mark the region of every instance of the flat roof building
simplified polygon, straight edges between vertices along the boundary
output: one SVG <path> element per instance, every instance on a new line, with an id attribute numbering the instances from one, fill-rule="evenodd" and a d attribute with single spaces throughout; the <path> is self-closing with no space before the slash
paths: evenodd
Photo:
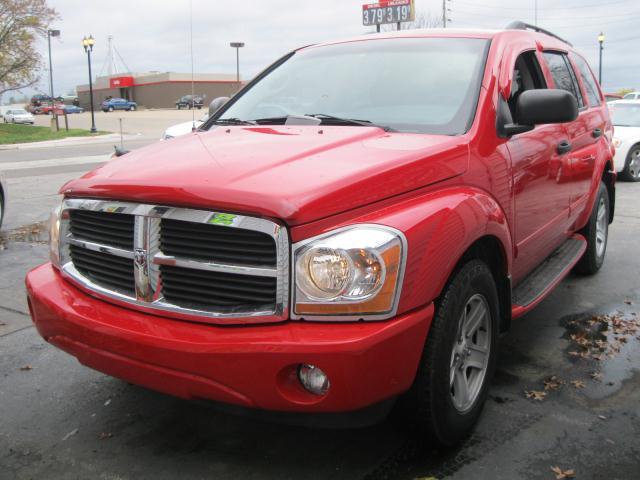
<path id="1" fill-rule="evenodd" d="M 173 108 L 180 97 L 191 94 L 191 73 L 159 72 L 146 72 L 144 73 L 130 73 L 107 76 L 97 77 L 93 85 L 94 101 L 94 108 L 98 110 L 102 101 L 108 97 L 123 98 L 137 102 L 139 107 L 154 108 Z M 205 97 L 205 106 L 214 99 L 221 96 L 230 96 L 240 89 L 235 74 L 194 74 L 194 93 Z M 77 86 L 78 100 L 82 108 L 88 109 L 90 104 L 89 93 L 89 84 Z"/>

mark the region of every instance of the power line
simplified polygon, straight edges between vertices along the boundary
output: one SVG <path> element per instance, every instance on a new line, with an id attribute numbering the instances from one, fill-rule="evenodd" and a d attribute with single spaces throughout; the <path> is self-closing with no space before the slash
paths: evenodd
<path id="1" fill-rule="evenodd" d="M 623 3 L 627 3 L 631 0 L 617 0 L 609 2 L 602 1 L 594 4 L 565 7 L 538 7 L 538 10 L 544 11 L 547 10 L 570 10 L 586 8 L 603 7 Z M 472 7 L 492 9 L 503 10 L 511 10 L 532 11 L 533 7 L 513 7 L 498 5 L 493 6 L 491 5 L 483 5 L 475 3 L 469 3 L 462 1 L 456 1 L 456 3 L 468 7 Z M 635 0 L 633 0 L 634 4 Z"/>

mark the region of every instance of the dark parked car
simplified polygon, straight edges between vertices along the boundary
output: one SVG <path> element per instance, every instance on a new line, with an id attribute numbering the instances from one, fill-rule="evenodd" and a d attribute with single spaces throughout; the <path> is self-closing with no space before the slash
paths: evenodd
<path id="1" fill-rule="evenodd" d="M 137 103 L 135 102 L 120 98 L 110 98 L 110 99 L 103 101 L 101 105 L 101 109 L 105 112 L 111 112 L 115 110 L 120 110 L 133 111 L 137 109 Z"/>
<path id="2" fill-rule="evenodd" d="M 202 109 L 204 102 L 204 96 L 198 95 L 185 95 L 178 100 L 175 104 L 177 109 L 187 108 L 191 109 L 192 108 Z"/>

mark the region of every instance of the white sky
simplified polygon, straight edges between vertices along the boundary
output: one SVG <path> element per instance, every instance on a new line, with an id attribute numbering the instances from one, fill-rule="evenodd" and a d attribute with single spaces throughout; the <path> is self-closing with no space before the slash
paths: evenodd
<path id="1" fill-rule="evenodd" d="M 361 26 L 361 5 L 368 0 L 193 0 L 195 71 L 199 73 L 235 73 L 235 51 L 229 47 L 229 41 L 243 41 L 247 46 L 241 50 L 241 77 L 246 78 L 253 76 L 280 56 L 293 48 L 311 43 L 364 33 L 372 29 Z M 52 39 L 54 82 L 56 94 L 67 93 L 77 85 L 87 83 L 87 65 L 81 42 L 84 35 L 92 34 L 96 39 L 93 61 L 94 73 L 99 73 L 105 61 L 108 35 L 113 35 L 114 43 L 127 64 L 134 71 L 190 71 L 189 52 L 189 0 L 109 0 L 105 1 L 49 0 L 49 4 L 57 9 L 62 19 L 53 26 L 63 31 L 60 39 Z M 598 60 L 597 35 L 602 30 L 606 35 L 603 66 L 603 82 L 606 92 L 623 87 L 640 87 L 640 32 L 637 28 L 640 17 L 640 0 L 538 0 L 538 24 L 569 40 L 586 56 L 597 76 Z M 500 28 L 517 19 L 533 23 L 535 0 L 448 0 L 452 27 Z M 442 0 L 416 0 L 416 10 L 441 19 Z M 37 90 L 48 93 L 48 72 L 44 71 Z M 46 59 L 46 42 L 42 41 L 42 52 Z"/>

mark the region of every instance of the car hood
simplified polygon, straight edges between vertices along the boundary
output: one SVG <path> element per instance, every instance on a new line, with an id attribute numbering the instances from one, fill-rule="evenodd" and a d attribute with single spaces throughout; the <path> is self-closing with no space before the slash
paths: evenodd
<path id="1" fill-rule="evenodd" d="M 469 158 L 468 145 L 459 137 L 396 133 L 388 133 L 376 127 L 254 126 L 221 127 L 177 138 L 167 142 L 158 142 L 115 159 L 61 188 L 66 196 L 104 198 L 223 210 L 279 218 L 291 225 L 303 223 L 353 209 L 459 175 L 466 170 Z"/>

